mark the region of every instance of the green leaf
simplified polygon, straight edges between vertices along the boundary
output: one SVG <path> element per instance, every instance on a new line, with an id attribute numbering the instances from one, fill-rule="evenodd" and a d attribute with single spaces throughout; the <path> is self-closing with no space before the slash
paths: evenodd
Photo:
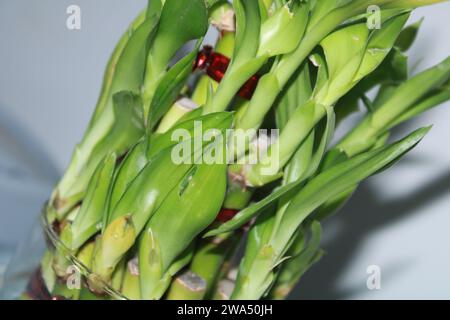
<path id="1" fill-rule="evenodd" d="M 327 126 L 316 152 L 312 159 L 309 169 L 302 177 L 293 182 L 287 184 L 277 189 L 271 194 L 262 200 L 249 206 L 240 212 L 229 221 L 206 233 L 205 237 L 208 237 L 235 230 L 239 228 L 256 216 L 265 209 L 280 199 L 280 198 L 296 188 L 304 182 L 304 178 L 309 177 L 317 168 L 327 145 L 333 132 L 333 123 L 334 117 L 330 114 Z"/>
<path id="2" fill-rule="evenodd" d="M 305 179 L 310 178 L 318 169 L 326 151 L 334 135 L 335 129 L 335 114 L 333 108 L 326 108 L 327 114 L 326 120 L 322 131 L 318 130 L 321 128 L 314 129 L 316 130 L 316 135 L 315 140 L 317 141 L 312 156 L 311 160 L 308 166 L 308 170 L 301 176 Z"/>
<path id="3" fill-rule="evenodd" d="M 125 154 L 128 150 L 134 146 L 144 133 L 144 127 L 142 115 L 142 103 L 139 95 L 127 91 L 117 92 L 113 97 L 114 113 L 115 123 L 105 137 L 97 143 L 88 162 L 84 166 L 83 171 L 75 182 L 76 187 L 86 184 L 85 180 L 89 181 L 93 173 L 100 162 L 108 153 L 114 152 L 119 157 Z"/>
<path id="4" fill-rule="evenodd" d="M 156 156 L 141 170 L 137 176 L 128 187 L 118 203 L 112 211 L 110 220 L 113 221 L 119 217 L 130 214 L 137 233 L 141 231 L 150 217 L 163 201 L 168 194 L 178 183 L 193 165 L 187 164 L 176 165 L 172 160 L 171 149 L 165 149 Z M 164 181 L 163 185 L 160 181 Z"/>
<path id="5" fill-rule="evenodd" d="M 149 47 L 144 82 L 142 89 L 142 96 L 144 104 L 144 112 L 146 119 L 148 116 L 150 104 L 160 81 L 164 74 L 171 60 L 182 46 L 191 40 L 202 38 L 205 35 L 208 28 L 208 15 L 206 6 L 203 0 L 191 0 L 187 2 L 176 0 L 166 0 L 164 4 L 156 31 L 148 41 Z"/>
<path id="6" fill-rule="evenodd" d="M 283 251 L 285 247 L 295 232 L 295 231 L 308 215 L 325 202 L 350 188 L 398 159 L 419 143 L 422 138 L 426 135 L 430 128 L 422 128 L 412 133 L 405 138 L 387 147 L 368 152 L 350 159 L 328 169 L 318 175 L 314 178 L 297 194 L 288 207 L 278 228 L 274 231 L 271 244 L 277 252 Z"/>
<path id="7" fill-rule="evenodd" d="M 245 175 L 249 185 L 256 186 L 262 186 L 276 180 L 282 176 L 282 170 L 292 157 L 317 124 L 326 116 L 328 107 L 315 102 L 315 100 L 310 100 L 302 106 L 297 108 L 290 118 L 282 132 L 278 140 L 271 144 L 266 154 L 261 158 L 257 164 L 246 168 Z"/>
<path id="8" fill-rule="evenodd" d="M 373 116 L 372 123 L 377 128 L 382 127 L 394 120 L 400 114 L 428 92 L 434 88 L 441 86 L 444 83 L 450 78 L 450 57 L 449 57 L 436 66 L 425 71 L 413 77 L 398 88 L 393 96 L 382 106 L 381 106 Z"/>
<path id="9" fill-rule="evenodd" d="M 102 113 L 112 95 L 111 87 L 114 82 L 114 88 L 120 87 L 117 83 L 121 77 L 121 73 L 125 70 L 120 66 L 128 64 L 132 61 L 127 59 L 128 54 L 123 55 L 124 50 L 131 50 L 129 43 L 131 39 L 136 33 L 137 29 L 145 22 L 145 14 L 143 11 L 132 23 L 128 29 L 118 42 L 108 62 L 105 72 L 100 96 L 94 113 L 91 120 L 91 125 L 95 122 Z M 143 73 L 143 70 L 139 71 Z"/>
<path id="10" fill-rule="evenodd" d="M 387 84 L 381 84 L 381 85 L 374 100 L 372 104 L 373 108 L 373 112 L 374 111 L 380 107 L 390 99 L 393 95 L 398 87 L 397 85 Z"/>
<path id="11" fill-rule="evenodd" d="M 105 280 L 109 280 L 115 266 L 135 242 L 136 238 L 151 218 L 164 202 L 167 197 L 175 192 L 179 194 L 178 186 L 191 169 L 198 156 L 203 154 L 203 145 L 192 148 L 193 140 L 186 140 L 171 148 L 166 148 L 152 158 L 129 185 L 117 204 L 111 212 L 110 222 L 103 232 L 99 248 L 96 252 L 93 265 L 94 270 Z M 179 155 L 181 164 L 174 160 L 174 151 L 176 154 L 176 148 L 181 148 L 183 155 Z"/>
<path id="12" fill-rule="evenodd" d="M 165 135 L 175 140 L 170 145 L 154 155 L 151 151 L 147 155 L 149 161 L 136 177 L 129 185 L 122 197 L 113 210 L 111 216 L 111 220 L 114 220 L 121 216 L 129 214 L 132 220 L 137 233 L 139 233 L 155 211 L 159 207 L 170 192 L 178 185 L 185 175 L 189 172 L 197 158 L 208 151 L 208 146 L 213 143 L 210 141 L 201 141 L 197 144 L 198 135 L 192 135 L 188 130 L 184 129 L 182 137 L 173 137 L 170 131 Z M 231 114 L 227 113 L 205 116 L 206 119 L 210 119 L 211 123 L 218 123 L 223 126 L 227 125 L 230 126 L 232 119 Z M 215 132 L 215 136 L 220 138 L 225 130 Z M 198 130 L 195 125 L 195 121 L 192 121 L 194 133 Z M 165 144 L 162 141 L 159 147 Z"/>
<path id="13" fill-rule="evenodd" d="M 335 116 L 333 108 L 326 108 L 327 114 L 326 119 L 317 125 L 317 127 L 313 130 L 308 138 L 304 141 L 290 161 L 285 176 L 285 181 L 292 182 L 298 179 L 306 180 L 313 176 L 318 169 L 324 157 L 325 152 L 334 135 L 335 123 Z"/>
<path id="14" fill-rule="evenodd" d="M 257 52 L 259 45 L 260 28 L 261 20 L 260 14 L 259 1 L 252 1 L 234 0 L 233 4 L 236 16 L 236 35 L 235 50 L 233 54 L 233 57 L 230 68 L 234 65 L 240 65 L 245 62 L 256 57 Z"/>
<path id="15" fill-rule="evenodd" d="M 135 145 L 122 162 L 115 177 L 113 189 L 111 193 L 111 197 L 109 207 L 109 212 L 104 218 L 103 226 L 106 227 L 111 220 L 110 216 L 116 205 L 122 197 L 132 181 L 137 177 L 140 172 L 154 157 L 159 155 L 161 151 L 173 147 L 182 141 L 186 141 L 192 139 L 202 139 L 202 132 L 212 129 L 219 130 L 223 132 L 230 127 L 233 119 L 232 114 L 227 112 L 215 113 L 197 117 L 183 121 L 164 134 L 156 134 L 151 136 L 150 140 L 145 139 Z M 187 134 L 184 140 L 174 140 L 174 133 L 177 131 L 182 131 Z M 209 142 L 201 141 L 202 146 L 206 146 Z"/>
<path id="16" fill-rule="evenodd" d="M 400 85 L 388 98 L 382 105 L 376 107 L 375 112 L 367 115 L 360 124 L 342 139 L 338 146 L 342 150 L 351 155 L 357 154 L 370 148 L 376 143 L 378 138 L 388 130 L 397 120 L 403 114 L 412 108 L 429 94 L 443 85 L 450 79 L 450 57 L 439 64 L 422 72 Z"/>
<path id="17" fill-rule="evenodd" d="M 290 182 L 297 180 L 306 181 L 316 173 L 324 157 L 325 152 L 334 134 L 335 116 L 332 108 L 327 108 L 327 116 L 325 120 L 320 123 L 311 133 L 309 137 L 303 143 L 289 164 L 286 173 L 285 181 Z M 286 210 L 289 205 L 292 198 L 301 188 L 300 187 L 293 190 L 281 198 L 278 204 L 279 208 L 276 213 L 276 220 L 273 228 L 276 229 L 282 220 Z"/>
<path id="18" fill-rule="evenodd" d="M 209 130 L 219 130 L 223 132 L 231 126 L 233 119 L 233 114 L 229 112 L 220 112 L 204 115 L 200 115 L 183 121 L 177 124 L 168 131 L 163 134 L 153 134 L 150 139 L 150 144 L 147 153 L 147 158 L 150 159 L 161 151 L 166 148 L 171 147 L 180 142 L 180 140 L 176 140 L 176 132 L 185 133 L 182 138 L 183 140 L 188 139 L 200 139 L 204 145 L 208 143 L 208 142 L 203 141 L 203 133 Z"/>
<path id="19" fill-rule="evenodd" d="M 113 95 L 120 91 L 124 91 L 139 92 L 143 79 L 145 69 L 146 49 L 146 41 L 154 30 L 156 24 L 154 19 L 148 19 L 141 25 L 140 25 L 132 35 L 121 55 L 120 59 L 115 67 L 116 68 L 115 72 L 114 79 L 111 85 L 110 94 L 111 104 Z"/>
<path id="20" fill-rule="evenodd" d="M 164 4 L 160 19 L 156 36 L 152 44 L 151 54 L 153 57 L 153 63 L 160 66 L 166 66 L 177 50 L 181 48 L 184 44 L 190 40 L 201 38 L 205 35 L 208 27 L 208 15 L 204 0 L 191 0 L 187 2 L 176 0 L 166 0 Z"/>
<path id="21" fill-rule="evenodd" d="M 145 140 L 137 143 L 127 154 L 119 166 L 115 175 L 110 197 L 108 208 L 103 220 L 102 232 L 110 222 L 110 214 L 131 182 L 145 166 L 148 161 L 146 156 L 147 142 Z"/>
<path id="22" fill-rule="evenodd" d="M 82 142 L 77 146 L 72 157 L 70 165 L 57 187 L 55 194 L 60 199 L 52 199 L 59 203 L 64 203 L 64 206 L 56 208 L 60 216 L 64 216 L 72 206 L 81 200 L 87 186 L 87 184 L 96 167 L 103 157 L 110 151 L 114 151 L 116 141 L 108 138 L 116 126 L 122 126 L 118 122 L 122 123 L 127 119 L 117 118 L 117 109 L 114 105 L 114 94 L 123 91 L 139 92 L 143 79 L 145 66 L 146 46 L 146 40 L 151 33 L 155 25 L 155 21 L 147 19 L 144 23 L 140 24 L 138 28 L 133 32 L 123 48 L 117 61 L 113 58 L 111 68 L 114 70 L 111 82 L 107 90 L 108 94 L 103 97 L 105 104 L 91 122 Z M 122 154 L 118 151 L 116 151 L 119 157 Z M 125 139 L 120 137 L 118 138 L 123 141 Z M 98 150 L 102 150 L 100 155 Z M 136 139 L 132 145 L 137 141 Z M 104 145 L 108 143 L 111 145 Z"/>
<path id="23" fill-rule="evenodd" d="M 92 262 L 92 270 L 95 275 L 100 277 L 103 282 L 109 282 L 114 272 L 116 265 L 120 262 L 124 255 L 133 245 L 138 234 L 135 229 L 132 221 L 129 215 L 125 215 L 119 217 L 111 222 L 102 234 L 96 241 L 96 246 Z M 103 283 L 97 283 L 99 279 L 95 277 L 89 279 L 90 280 L 90 285 L 96 287 L 101 286 L 103 289 Z"/>
<path id="24" fill-rule="evenodd" d="M 148 129 L 150 132 L 168 110 L 170 107 L 176 100 L 181 90 L 184 86 L 192 70 L 192 65 L 197 55 L 197 51 L 201 41 L 199 41 L 194 50 L 174 65 L 164 76 L 161 80 L 155 92 L 151 103 L 148 122 Z"/>
<path id="25" fill-rule="evenodd" d="M 208 9 L 211 8 L 217 4 L 221 2 L 224 2 L 224 0 L 205 0 L 205 3 Z"/>
<path id="26" fill-rule="evenodd" d="M 322 235 L 322 229 L 318 221 L 313 221 L 311 224 L 311 239 L 305 244 L 303 234 L 300 234 L 296 239 L 290 250 L 288 251 L 286 259 L 281 265 L 280 271 L 278 272 L 276 281 L 270 292 L 271 298 L 278 299 L 284 299 L 288 295 L 308 269 L 319 260 L 323 253 L 320 249 L 320 243 Z"/>
<path id="27" fill-rule="evenodd" d="M 148 0 L 148 2 L 146 14 L 147 18 L 154 17 L 159 17 L 161 13 L 165 0 Z"/>
<path id="28" fill-rule="evenodd" d="M 260 201 L 250 205 L 241 211 L 230 220 L 222 224 L 218 227 L 207 232 L 203 237 L 209 237 L 235 230 L 241 227 L 265 209 L 269 207 L 283 196 L 300 185 L 304 181 L 299 179 L 299 180 L 285 185 L 277 189 L 267 197 Z"/>
<path id="29" fill-rule="evenodd" d="M 328 72 L 328 77 L 327 86 L 323 86 L 317 94 L 316 100 L 326 105 L 332 105 L 350 89 L 354 85 L 353 81 L 360 67 L 364 56 L 369 34 L 366 24 L 355 24 L 336 31 L 322 40 L 321 45 L 324 51 Z M 336 54 L 337 51 L 341 54 Z"/>
<path id="30" fill-rule="evenodd" d="M 361 97 L 376 86 L 381 84 L 381 88 L 373 104 L 374 109 L 380 106 L 382 101 L 386 101 L 387 99 L 394 90 L 397 85 L 408 79 L 408 63 L 407 58 L 398 48 L 394 47 L 383 61 L 374 71 L 364 78 L 342 99 L 342 103 L 338 103 L 341 105 L 345 103 L 349 103 L 355 105 Z M 336 112 L 339 114 L 339 110 Z"/>
<path id="31" fill-rule="evenodd" d="M 324 51 L 329 74 L 329 81 L 331 82 L 339 79 L 343 79 L 347 82 L 352 79 L 360 66 L 361 58 L 364 52 L 369 34 L 368 27 L 364 24 L 355 24 L 336 31 L 322 40 L 321 45 Z M 335 53 L 339 51 L 339 55 Z"/>
<path id="32" fill-rule="evenodd" d="M 366 51 L 358 71 L 353 81 L 356 82 L 369 74 L 378 67 L 385 58 L 393 46 L 410 15 L 409 12 L 397 16 L 383 23 L 383 27 L 379 30 L 375 30 L 370 36 L 366 50 Z"/>
<path id="33" fill-rule="evenodd" d="M 431 93 L 422 99 L 416 104 L 411 108 L 410 108 L 396 119 L 390 126 L 391 128 L 409 120 L 414 117 L 424 112 L 445 102 L 450 100 L 450 87 L 448 83 L 447 85 Z"/>
<path id="34" fill-rule="evenodd" d="M 157 264 L 158 268 L 141 268 L 141 289 L 144 299 L 153 299 L 153 288 L 164 276 L 178 255 L 182 253 L 198 234 L 214 221 L 220 209 L 224 199 L 226 190 L 227 168 L 226 164 L 216 164 L 212 165 L 202 164 L 195 166 L 196 170 L 190 171 L 177 187 L 173 189 L 161 206 L 151 218 L 146 226 L 145 234 L 151 234 L 152 241 L 158 243 L 159 255 L 153 255 L 150 251 L 151 246 L 142 241 L 139 258 L 141 266 Z M 153 261 L 150 264 L 146 262 L 151 255 Z"/>
<path id="35" fill-rule="evenodd" d="M 410 49 L 416 38 L 421 25 L 423 21 L 423 18 L 421 19 L 415 23 L 410 25 L 403 29 L 398 38 L 395 44 L 395 46 L 399 48 L 402 51 L 406 51 Z"/>
<path id="36" fill-rule="evenodd" d="M 347 202 L 357 189 L 356 185 L 349 188 L 333 198 L 326 201 L 312 214 L 311 218 L 315 220 L 322 221 L 338 211 L 339 209 L 343 207 L 346 202 Z"/>
<path id="37" fill-rule="evenodd" d="M 100 222 L 101 224 L 107 203 L 108 195 L 111 189 L 116 162 L 116 156 L 113 152 L 105 158 L 98 166 L 93 175 L 89 183 L 84 200 L 78 213 L 71 226 L 71 243 L 69 245 L 72 250 L 75 250 L 79 248 L 91 237 L 101 229 Z"/>
<path id="38" fill-rule="evenodd" d="M 301 66 L 288 83 L 281 94 L 281 96 L 275 106 L 277 128 L 283 130 L 291 115 L 292 115 L 296 108 L 306 103 L 306 101 L 310 99 L 312 92 L 309 68 L 309 64 L 306 63 L 302 66 Z"/>
<path id="39" fill-rule="evenodd" d="M 336 127 L 347 117 L 351 114 L 359 111 L 359 105 L 360 93 L 356 88 L 345 95 L 340 99 L 339 99 L 334 108 L 336 116 Z"/>
<path id="40" fill-rule="evenodd" d="M 108 134 L 96 147 L 93 152 L 94 158 L 99 157 L 101 158 L 109 152 L 114 151 L 119 157 L 127 151 L 141 138 L 144 132 L 144 123 L 142 115 L 142 103 L 140 96 L 128 91 L 122 91 L 117 93 L 113 96 L 114 114 L 115 122 Z M 97 163 L 97 161 L 91 161 Z"/>
<path id="41" fill-rule="evenodd" d="M 286 5 L 279 9 L 268 19 L 264 23 L 261 27 L 260 42 L 258 53 L 258 55 L 263 55 L 274 56 L 289 53 L 296 49 L 302 39 L 307 26 L 309 10 L 309 3 L 303 3 L 300 5 L 296 5 L 294 9 L 292 10 Z"/>
<path id="42" fill-rule="evenodd" d="M 317 24 L 329 13 L 333 10 L 350 2 L 352 0 L 315 0 L 317 1 L 313 1 L 312 16 L 310 20 L 310 28 L 314 27 Z"/>

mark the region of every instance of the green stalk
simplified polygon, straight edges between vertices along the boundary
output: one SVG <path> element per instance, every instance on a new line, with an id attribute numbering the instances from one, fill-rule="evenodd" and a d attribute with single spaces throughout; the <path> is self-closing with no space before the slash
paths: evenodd
<path id="1" fill-rule="evenodd" d="M 214 300 L 230 300 L 231 295 L 234 288 L 234 283 L 232 280 L 224 279 L 219 282 L 217 286 L 217 289 L 214 294 L 213 299 Z"/>
<path id="2" fill-rule="evenodd" d="M 126 272 L 127 266 L 126 259 L 122 259 L 118 264 L 115 269 L 112 276 L 111 281 L 111 288 L 112 288 L 117 291 L 120 292 L 121 289 L 123 284 L 123 280 Z"/>
<path id="3" fill-rule="evenodd" d="M 233 4 L 236 14 L 237 33 L 236 34 L 236 44 L 232 60 L 229 67 L 216 92 L 212 99 L 204 106 L 204 113 L 209 113 L 226 110 L 229 104 L 234 97 L 236 93 L 241 87 L 264 63 L 268 57 L 264 57 L 261 59 L 255 59 L 258 47 L 258 43 L 260 24 L 260 14 L 259 5 L 257 1 L 246 2 L 241 0 L 236 0 Z M 245 62 L 247 64 L 244 69 L 240 68 Z"/>
<path id="4" fill-rule="evenodd" d="M 205 295 L 206 289 L 206 282 L 200 276 L 196 274 L 191 271 L 187 271 L 181 275 L 176 278 L 172 283 L 167 295 L 167 300 L 202 300 Z"/>
<path id="5" fill-rule="evenodd" d="M 235 33 L 234 12 L 232 7 L 228 1 L 218 1 L 210 10 L 210 20 L 212 24 L 216 26 L 220 34 L 215 47 L 215 52 L 219 53 L 231 59 L 233 55 L 233 51 L 235 50 Z M 202 75 L 198 81 L 194 90 L 191 96 L 191 99 L 200 106 L 206 105 L 209 92 L 211 86 L 214 93 L 216 91 L 219 84 L 215 81 L 211 79 L 206 75 Z"/>
<path id="6" fill-rule="evenodd" d="M 245 208 L 250 201 L 253 194 L 253 190 L 247 186 L 243 186 L 242 182 L 237 181 L 233 181 L 229 178 L 228 182 L 227 191 L 226 197 L 224 201 L 223 207 L 229 209 L 240 210 L 243 208 Z M 232 168 L 228 169 L 232 171 Z"/>
<path id="7" fill-rule="evenodd" d="M 122 285 L 121 292 L 124 296 L 131 300 L 141 300 L 139 276 L 137 258 L 129 261 L 126 265 L 125 272 Z"/>
<path id="8" fill-rule="evenodd" d="M 112 276 L 116 266 L 122 258 L 124 253 L 130 249 L 134 243 L 136 236 L 136 230 L 133 224 L 131 216 L 125 215 L 118 218 L 112 221 L 99 240 L 99 246 L 94 255 L 92 264 L 93 272 L 97 275 L 101 277 L 103 281 L 108 282 Z"/>
<path id="9" fill-rule="evenodd" d="M 246 172 L 246 178 L 252 186 L 262 186 L 278 178 L 277 174 L 288 162 L 300 145 L 309 135 L 311 131 L 327 113 L 327 109 L 325 106 L 318 104 L 311 100 L 303 106 L 297 109 L 292 116 L 276 142 L 272 144 L 267 153 L 258 165 L 253 166 L 250 170 Z M 278 158 L 276 162 L 272 161 L 276 157 Z"/>
<path id="10" fill-rule="evenodd" d="M 226 0 L 220 0 L 212 6 L 209 10 L 209 16 L 210 24 L 216 27 L 220 33 L 234 33 L 235 29 L 234 15 L 234 11 L 232 5 Z"/>
<path id="11" fill-rule="evenodd" d="M 196 251 L 190 266 L 190 270 L 201 277 L 206 282 L 205 295 L 206 299 L 211 298 L 213 293 L 219 280 L 219 275 L 222 268 L 226 262 L 228 257 L 233 254 L 241 238 L 241 233 L 232 232 L 209 239 L 202 239 L 200 244 Z"/>
<path id="12" fill-rule="evenodd" d="M 370 112 L 367 117 L 324 157 L 325 151 L 331 139 L 335 122 L 334 105 L 360 81 L 378 67 L 392 47 L 412 8 L 442 1 L 438 0 L 372 0 L 335 1 L 233 0 L 238 28 L 235 36 L 230 3 L 224 0 L 154 0 L 133 23 L 129 32 L 121 38 L 108 64 L 97 106 L 82 142 L 77 146 L 68 169 L 52 194 L 47 213 L 48 221 L 59 220 L 61 229 L 60 239 L 68 248 L 60 245 L 55 253 L 47 252 L 41 263 L 44 280 L 53 294 L 75 299 L 99 299 L 106 283 L 133 299 L 159 299 L 167 292 L 167 299 L 230 298 L 230 284 L 223 273 L 241 238 L 239 227 L 259 215 L 249 234 L 245 255 L 241 262 L 239 274 L 231 297 L 235 299 L 284 298 L 304 272 L 320 257 L 320 225 L 316 222 L 330 206 L 346 199 L 362 180 L 386 168 L 418 144 L 429 129 L 424 128 L 389 146 L 385 146 L 391 128 L 450 98 L 450 57 L 440 64 L 412 78 L 394 91 L 383 90 L 383 96 L 373 104 L 364 100 Z M 258 164 L 229 166 L 223 158 L 221 164 L 197 163 L 202 158 L 223 153 L 217 132 L 222 133 L 232 125 L 232 114 L 223 112 L 231 105 L 243 84 L 258 71 L 265 74 L 261 77 L 252 100 L 241 105 L 234 125 L 236 129 L 256 129 L 261 127 L 273 105 L 281 135 Z M 167 71 L 168 66 L 178 50 L 190 40 L 203 38 L 208 26 L 208 9 L 211 23 L 226 31 L 216 44 L 216 51 L 232 58 L 221 84 L 211 84 L 206 75 L 201 78 L 192 96 L 204 108 L 192 112 L 176 99 L 187 82 L 201 39 L 193 50 Z M 73 263 L 72 255 L 93 272 L 88 279 L 90 290 L 69 290 L 63 281 L 67 278 L 67 267 Z M 361 22 L 369 5 L 379 5 L 383 11 L 383 30 L 369 31 Z M 319 44 L 323 50 L 316 51 L 311 60 L 318 68 L 314 91 L 306 85 L 312 82 L 305 70 L 304 83 L 289 88 L 296 73 L 309 68 L 307 58 Z M 198 241 L 199 235 L 219 224 L 213 224 L 221 207 L 243 210 L 230 221 L 211 231 L 215 238 Z M 281 177 L 284 172 L 283 181 L 268 197 L 249 206 L 255 187 L 261 187 Z M 210 141 L 198 141 L 197 124 L 199 120 L 219 128 Z M 190 134 L 190 138 L 180 137 L 180 144 L 171 140 L 175 130 Z M 174 154 L 180 157 L 194 162 L 175 164 Z M 311 226 L 312 239 L 306 243 L 306 230 Z M 172 280 L 190 262 L 190 269 Z M 303 96 L 293 96 L 294 91 L 304 89 Z M 246 154 L 246 149 L 235 153 L 240 158 Z M 102 229 L 94 244 L 90 240 Z M 208 115 L 198 118 L 200 111 Z M 127 264 L 128 258 L 138 256 Z M 407 38 L 402 45 L 409 46 Z"/>
<path id="13" fill-rule="evenodd" d="M 94 253 L 95 247 L 95 241 L 91 241 L 91 242 L 86 243 L 80 250 L 77 255 L 78 260 L 87 268 L 90 269 L 92 265 L 92 258 Z"/>
<path id="14" fill-rule="evenodd" d="M 210 88 L 212 87 L 213 92 L 216 92 L 219 84 L 215 81 L 211 79 L 206 75 L 202 75 L 199 80 L 192 94 L 191 99 L 200 106 L 206 105 Z M 223 32 L 219 37 L 215 47 L 215 52 L 225 55 L 227 57 L 232 58 L 235 42 L 235 36 L 234 32 Z"/>
<path id="15" fill-rule="evenodd" d="M 177 101 L 169 110 L 162 119 L 155 132 L 157 134 L 165 133 L 177 123 L 183 116 L 199 107 L 197 103 L 191 100 L 186 98 L 182 98 Z"/>

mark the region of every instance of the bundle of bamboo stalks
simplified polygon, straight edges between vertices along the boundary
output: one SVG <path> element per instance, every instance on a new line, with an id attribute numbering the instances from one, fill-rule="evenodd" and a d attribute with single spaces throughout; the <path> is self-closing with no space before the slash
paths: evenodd
<path id="1" fill-rule="evenodd" d="M 232 4 L 221 0 L 151 0 L 146 10 L 139 15 L 119 41 L 109 61 L 97 106 L 82 141 L 75 149 L 70 165 L 54 190 L 45 212 L 45 223 L 57 246 L 47 251 L 41 263 L 42 277 L 51 296 L 72 299 L 100 299 L 115 297 L 135 299 L 284 299 L 305 272 L 320 258 L 321 221 L 336 212 L 363 180 L 387 168 L 420 142 L 430 128 L 418 129 L 399 141 L 387 143 L 394 127 L 449 99 L 450 58 L 412 77 L 408 76 L 407 53 L 421 24 L 405 26 L 412 10 L 440 0 L 234 0 Z M 337 125 L 352 112 L 365 113 L 363 120 L 335 145 L 330 145 Z M 86 277 L 78 288 L 67 287 L 73 265 L 84 270 Z M 220 30 L 215 47 L 200 47 L 210 25 Z M 174 56 L 192 40 L 196 41 L 193 50 L 174 63 Z M 369 29 L 366 21 L 379 15 L 381 29 Z M 235 256 L 239 245 L 245 241 L 245 256 Z M 369 90 L 376 90 L 375 99 L 368 99 Z M 380 11 L 367 11 L 374 4 Z M 358 108 L 360 101 L 366 108 L 362 111 Z M 274 129 L 279 135 L 269 136 Z"/>

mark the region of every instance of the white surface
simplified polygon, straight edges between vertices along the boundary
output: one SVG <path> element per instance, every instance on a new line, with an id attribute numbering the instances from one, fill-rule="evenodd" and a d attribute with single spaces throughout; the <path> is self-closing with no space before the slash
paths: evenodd
<path id="1" fill-rule="evenodd" d="M 75 143 L 80 139 L 96 102 L 106 61 L 117 39 L 132 19 L 145 5 L 145 0 L 70 0 L 42 0 L 38 1 L 0 0 L 0 37 L 2 41 L 0 56 L 0 251 L 10 251 L 25 233 L 50 191 L 51 186 L 68 161 Z M 450 235 L 448 231 L 450 224 L 450 108 L 448 104 L 428 113 L 401 130 L 405 132 L 419 126 L 434 124 L 434 128 L 419 147 L 396 167 L 364 184 L 349 204 L 335 217 L 326 223 L 327 239 L 324 244 L 328 253 L 321 262 L 305 276 L 297 298 L 450 298 Z M 418 71 L 430 66 L 446 57 L 450 52 L 449 34 L 450 30 L 450 2 L 428 8 L 418 9 L 410 21 L 415 21 L 422 16 L 426 17 L 416 44 L 412 49 L 411 65 L 419 64 Z M 80 5 L 82 12 L 82 28 L 79 32 L 66 30 L 66 8 L 72 4 Z M 366 290 L 366 267 L 374 264 L 380 266 L 382 271 L 382 289 L 377 291 Z"/>

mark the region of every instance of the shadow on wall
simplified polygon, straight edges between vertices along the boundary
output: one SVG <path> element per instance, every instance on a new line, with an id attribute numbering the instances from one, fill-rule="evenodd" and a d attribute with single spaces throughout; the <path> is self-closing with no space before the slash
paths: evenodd
<path id="1" fill-rule="evenodd" d="M 317 264 L 306 274 L 290 297 L 300 299 L 343 299 L 354 293 L 338 289 L 337 283 L 352 262 L 353 258 L 368 235 L 376 230 L 405 218 L 413 211 L 424 206 L 448 193 L 450 189 L 450 169 L 449 171 L 410 194 L 391 201 L 384 201 L 378 198 L 369 183 L 363 183 L 352 199 L 333 219 L 337 219 L 342 227 L 338 234 L 324 247 L 327 253 L 322 260 Z M 385 272 L 391 273 L 396 271 L 391 269 Z M 396 270 L 402 266 L 395 266 Z"/>
<path id="2" fill-rule="evenodd" d="M 0 105 L 0 155 L 3 153 L 13 157 L 25 167 L 26 171 L 31 171 L 36 177 L 53 185 L 60 175 L 54 162 L 44 147 L 33 135 L 28 129 L 22 126 L 18 120 L 9 115 L 5 108 Z"/>

